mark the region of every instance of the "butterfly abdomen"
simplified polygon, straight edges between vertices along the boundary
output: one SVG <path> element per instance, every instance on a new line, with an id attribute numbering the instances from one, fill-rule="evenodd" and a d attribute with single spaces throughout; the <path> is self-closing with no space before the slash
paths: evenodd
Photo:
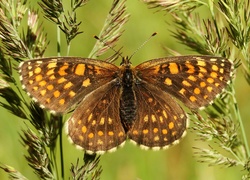
<path id="1" fill-rule="evenodd" d="M 124 71 L 123 73 L 122 82 L 122 92 L 120 102 L 120 115 L 121 121 L 124 127 L 126 132 L 131 128 L 135 120 L 136 115 L 137 111 L 137 105 L 135 95 L 133 88 L 133 83 L 134 79 L 132 71 L 128 66 Z"/>

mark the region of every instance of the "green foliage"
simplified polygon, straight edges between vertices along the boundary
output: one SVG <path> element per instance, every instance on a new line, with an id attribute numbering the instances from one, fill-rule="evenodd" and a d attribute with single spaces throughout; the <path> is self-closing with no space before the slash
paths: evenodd
<path id="1" fill-rule="evenodd" d="M 249 20 L 249 5 L 250 1 L 241 1 L 219 0 L 217 4 L 213 1 L 177 1 L 173 2 L 163 1 L 147 1 L 151 8 L 157 8 L 171 14 L 177 30 L 173 32 L 173 36 L 192 50 L 201 54 L 214 54 L 229 58 L 234 61 L 235 68 L 238 68 L 241 64 L 243 68 L 247 82 L 249 82 L 249 64 L 250 66 L 249 55 L 250 41 L 249 37 L 250 33 Z M 192 128 L 198 135 L 198 140 L 208 142 L 208 148 L 199 148 L 195 147 L 196 153 L 200 162 L 204 162 L 210 165 L 221 165 L 228 167 L 241 165 L 246 170 L 246 174 L 241 179 L 246 179 L 250 178 L 249 172 L 247 168 L 249 163 L 250 152 L 243 124 L 235 96 L 234 85 L 233 80 L 230 86 L 210 107 L 206 108 L 205 115 L 198 112 L 193 113 L 197 116 L 192 118 L 194 125 Z M 210 13 L 207 18 L 202 20 L 199 14 L 194 12 L 201 7 L 205 7 L 209 9 Z"/>
<path id="2" fill-rule="evenodd" d="M 27 100 L 16 77 L 16 67 L 21 60 L 43 57 L 49 44 L 48 35 L 49 30 L 43 28 L 43 21 L 49 20 L 57 29 L 57 52 L 59 56 L 62 51 L 61 37 L 64 37 L 67 45 L 67 54 L 69 54 L 72 42 L 87 29 L 86 25 L 79 20 L 78 14 L 79 10 L 83 10 L 89 2 L 88 0 L 71 0 L 69 7 L 62 0 L 40 0 L 38 10 L 35 10 L 27 0 L 1 0 L 0 5 L 0 78 L 0 94 L 2 98 L 0 104 L 6 110 L 23 120 L 25 127 L 20 134 L 20 139 L 27 152 L 26 159 L 29 165 L 40 179 L 65 179 L 64 164 L 64 157 L 62 149 L 62 128 L 63 117 L 51 115 L 39 107 L 32 101 Z M 156 0 L 152 1 L 144 0 L 143 2 L 151 8 L 171 16 L 174 27 L 172 31 L 172 36 L 195 53 L 222 56 L 234 60 L 235 70 L 239 68 L 244 72 L 245 80 L 250 85 L 249 37 L 250 29 L 249 23 L 250 11 L 250 1 L 241 0 L 236 2 L 231 0 L 207 1 L 190 0 L 180 1 Z M 250 152 L 244 127 L 234 90 L 235 80 L 233 79 L 230 85 L 220 97 L 210 106 L 203 111 L 192 112 L 191 117 L 193 123 L 190 130 L 197 135 L 197 141 L 206 142 L 206 147 L 193 147 L 199 162 L 206 163 L 212 166 L 220 166 L 233 168 L 237 166 L 242 168 L 245 172 L 241 179 L 250 179 L 250 173 L 249 162 Z M 124 26 L 127 22 L 129 17 L 125 0 L 113 0 L 101 30 L 89 56 L 93 58 L 98 57 L 107 52 L 107 50 L 116 46 L 124 33 Z M 78 158 L 70 169 L 71 175 L 70 179 L 100 179 L 101 172 L 106 170 L 99 165 L 100 156 L 90 156 L 85 153 L 82 166 Z M 10 179 L 28 179 L 12 167 L 0 164 L 0 168 L 9 174 Z M 116 52 L 106 60 L 112 62 L 120 56 L 122 47 Z M 205 17 L 201 17 L 199 9 L 205 9 L 210 12 Z M 58 165 L 58 143 L 60 154 L 60 165 Z M 176 51 L 166 48 L 172 55 Z"/>

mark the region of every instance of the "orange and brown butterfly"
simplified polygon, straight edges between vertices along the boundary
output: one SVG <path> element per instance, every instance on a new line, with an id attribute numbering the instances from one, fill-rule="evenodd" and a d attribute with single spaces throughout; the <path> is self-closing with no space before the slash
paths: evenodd
<path id="1" fill-rule="evenodd" d="M 231 77 L 233 69 L 233 64 L 228 60 L 222 57 L 204 56 L 178 56 L 150 60 L 136 66 L 132 66 L 129 58 L 124 58 L 120 66 L 115 65 L 104 61 L 86 58 L 70 57 L 60 57 L 37 59 L 22 62 L 19 66 L 20 77 L 23 87 L 33 99 L 36 102 L 43 108 L 49 109 L 53 113 L 63 114 L 76 107 L 66 124 L 67 133 L 71 141 L 78 147 L 85 150 L 88 153 L 103 153 L 107 151 L 112 151 L 129 139 L 146 149 L 164 149 L 178 142 L 185 135 L 188 119 L 185 112 L 175 99 L 177 99 L 190 109 L 197 109 L 208 105 L 226 87 Z"/>

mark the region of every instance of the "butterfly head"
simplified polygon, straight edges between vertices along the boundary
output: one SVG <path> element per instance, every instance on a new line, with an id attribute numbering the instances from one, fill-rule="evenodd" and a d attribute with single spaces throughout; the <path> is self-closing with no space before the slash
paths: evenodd
<path id="1" fill-rule="evenodd" d="M 128 68 L 132 65 L 131 64 L 130 60 L 131 58 L 127 56 L 125 57 L 124 58 L 123 56 L 122 61 L 120 65 L 124 67 Z"/>

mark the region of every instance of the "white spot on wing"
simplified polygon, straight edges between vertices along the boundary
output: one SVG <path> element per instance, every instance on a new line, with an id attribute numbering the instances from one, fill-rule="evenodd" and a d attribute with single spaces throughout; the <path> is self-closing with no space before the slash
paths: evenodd
<path id="1" fill-rule="evenodd" d="M 23 61 L 20 63 L 19 64 L 18 68 L 21 68 L 24 63 L 24 61 Z"/>

